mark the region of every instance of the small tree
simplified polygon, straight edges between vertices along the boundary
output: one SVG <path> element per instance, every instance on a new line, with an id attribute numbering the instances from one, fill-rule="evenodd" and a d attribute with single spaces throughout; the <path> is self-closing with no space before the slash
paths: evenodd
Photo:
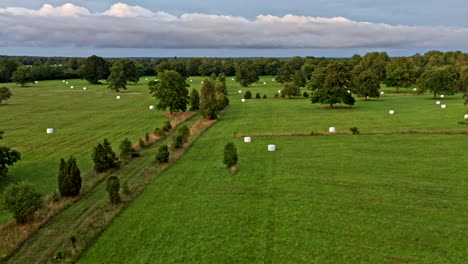
<path id="1" fill-rule="evenodd" d="M 178 131 L 178 135 L 182 136 L 183 142 L 187 142 L 190 135 L 190 130 L 187 125 L 184 125 L 180 127 Z"/>
<path id="2" fill-rule="evenodd" d="M 255 98 L 257 99 L 261 99 L 261 95 L 257 92 Z"/>
<path id="3" fill-rule="evenodd" d="M 265 93 L 263 96 L 263 99 L 267 99 L 267 95 Z"/>
<path id="4" fill-rule="evenodd" d="M 236 70 L 236 81 L 242 85 L 243 87 L 247 87 L 249 85 L 258 81 L 259 79 L 258 73 L 256 68 L 254 64 L 247 60 L 243 60 L 237 65 Z"/>
<path id="5" fill-rule="evenodd" d="M 290 100 L 291 96 L 299 96 L 300 94 L 300 90 L 298 86 L 295 83 L 291 82 L 286 82 L 285 81 L 284 86 L 282 93 L 282 95 L 283 93 L 286 97 L 287 95 Z"/>
<path id="6" fill-rule="evenodd" d="M 161 138 L 165 137 L 166 136 L 166 132 L 161 128 L 156 128 L 154 132 L 155 135 Z"/>
<path id="7" fill-rule="evenodd" d="M 156 155 L 156 161 L 159 163 L 167 163 L 169 160 L 169 154 L 170 156 L 169 150 L 167 145 L 162 145 L 158 150 L 157 154 Z"/>
<path id="8" fill-rule="evenodd" d="M 76 163 L 76 159 L 71 156 L 67 162 L 63 159 L 61 159 L 58 177 L 58 187 L 60 194 L 64 197 L 74 197 L 78 195 L 81 189 L 82 185 L 82 180 L 80 171 Z"/>
<path id="9" fill-rule="evenodd" d="M 174 139 L 173 143 L 173 147 L 176 149 L 182 148 L 183 146 L 184 140 L 182 136 L 181 135 L 177 135 Z"/>
<path id="10" fill-rule="evenodd" d="M 24 87 L 25 86 L 29 83 L 32 83 L 33 81 L 33 77 L 32 72 L 30 67 L 22 66 L 20 67 L 18 67 L 16 71 L 13 73 L 12 77 L 12 81 L 17 82 L 15 83 L 19 84 Z"/>
<path id="11" fill-rule="evenodd" d="M 0 87 L 0 105 L 3 104 L 3 101 L 8 100 L 12 95 L 12 94 L 9 88 L 5 87 Z"/>
<path id="12" fill-rule="evenodd" d="M 244 99 L 251 99 L 252 97 L 252 95 L 250 91 L 248 91 L 250 90 L 246 91 L 244 95 Z"/>
<path id="13" fill-rule="evenodd" d="M 144 141 L 140 138 L 139 140 L 139 144 L 140 148 L 144 148 L 146 145 Z"/>
<path id="14" fill-rule="evenodd" d="M 33 186 L 28 183 L 23 182 L 19 184 L 13 184 L 7 187 L 4 193 L 4 197 L 3 202 L 6 209 L 11 212 L 16 220 L 18 224 L 24 224 L 33 217 L 36 212 L 43 206 L 43 202 L 40 194 L 35 190 Z"/>
<path id="15" fill-rule="evenodd" d="M 165 121 L 162 128 L 165 132 L 169 132 L 172 128 L 172 126 L 170 122 L 171 121 L 166 120 L 168 121 Z"/>
<path id="16" fill-rule="evenodd" d="M 132 146 L 132 145 L 131 141 L 127 138 L 125 138 L 120 144 L 119 148 L 120 150 L 120 157 L 125 158 L 127 158 L 131 156 L 135 153 L 135 150 Z"/>
<path id="17" fill-rule="evenodd" d="M 158 72 L 158 81 L 152 81 L 148 83 L 149 88 L 150 92 L 158 101 L 157 105 L 156 105 L 158 109 L 163 110 L 169 108 L 170 113 L 178 111 L 184 111 L 187 109 L 187 105 L 189 101 L 189 92 L 187 88 L 189 86 L 186 82 L 185 78 L 181 76 L 178 72 L 172 70 L 168 71 Z"/>
<path id="18" fill-rule="evenodd" d="M 457 91 L 457 77 L 455 72 L 451 68 L 446 66 L 447 67 L 438 67 L 430 69 L 424 72 L 421 76 L 419 80 L 419 86 L 423 92 L 424 91 L 428 90 L 433 93 L 433 97 L 436 98 L 437 94 L 441 94 L 452 95 Z"/>
<path id="19" fill-rule="evenodd" d="M 18 161 L 21 160 L 21 156 L 19 152 L 14 150 L 12 150 L 8 147 L 2 146 L 0 146 L 0 177 L 4 176 L 7 174 L 8 170 L 7 166 L 11 166 Z M 4 131 L 0 131 L 0 140 L 1 138 L 2 140 Z"/>
<path id="20" fill-rule="evenodd" d="M 230 142 L 226 144 L 224 150 L 224 164 L 229 168 L 236 165 L 238 160 L 237 149 L 234 143 L 232 142 Z"/>
<path id="21" fill-rule="evenodd" d="M 120 163 L 117 156 L 113 150 L 112 150 L 110 142 L 109 142 L 105 138 L 103 144 L 100 143 L 94 148 L 92 156 L 94 164 L 94 167 L 95 171 L 99 173 L 107 171 L 110 169 L 119 167 Z"/>
<path id="22" fill-rule="evenodd" d="M 205 79 L 201 91 L 201 103 L 200 108 L 203 116 L 204 116 L 210 119 L 215 119 L 217 115 L 217 104 L 218 104 L 216 96 L 216 92 L 215 83 L 213 80 L 209 79 Z"/>
<path id="23" fill-rule="evenodd" d="M 230 102 L 227 96 L 228 95 L 222 94 L 218 97 L 218 100 L 219 110 L 221 110 L 228 106 Z"/>
<path id="24" fill-rule="evenodd" d="M 190 109 L 191 111 L 195 111 L 199 109 L 200 107 L 200 96 L 198 91 L 195 88 L 191 90 L 190 95 Z"/>
<path id="25" fill-rule="evenodd" d="M 107 179 L 106 186 L 106 191 L 108 192 L 110 201 L 113 204 L 118 204 L 121 202 L 120 193 L 119 195 L 120 187 L 120 182 L 118 177 L 116 176 L 111 176 Z"/>

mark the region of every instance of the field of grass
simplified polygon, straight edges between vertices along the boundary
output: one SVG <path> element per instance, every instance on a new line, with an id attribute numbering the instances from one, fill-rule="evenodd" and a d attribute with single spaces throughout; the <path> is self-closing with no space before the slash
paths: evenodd
<path id="1" fill-rule="evenodd" d="M 358 101 L 353 109 L 324 109 L 305 99 L 253 99 L 241 104 L 242 94 L 237 93 L 239 86 L 229 81 L 231 106 L 215 125 L 197 141 L 183 158 L 151 184 L 148 188 L 128 209 L 118 216 L 81 259 L 80 263 L 361 263 L 465 263 L 466 259 L 468 204 L 466 183 L 467 135 L 430 135 L 408 134 L 306 137 L 277 137 L 253 138 L 253 143 L 243 143 L 241 138 L 231 138 L 236 133 L 326 132 L 329 126 L 335 126 L 338 131 L 346 131 L 354 125 L 364 132 L 396 132 L 404 130 L 466 129 L 458 124 L 466 110 L 459 95 L 442 100 L 449 107 L 441 110 L 429 96 L 384 97 L 377 101 Z M 237 174 L 233 176 L 222 165 L 223 145 L 231 140 L 237 144 L 240 157 Z M 264 77 L 260 83 L 248 88 L 254 95 L 258 92 L 270 98 L 282 87 L 278 84 L 262 85 L 271 77 Z M 278 152 L 267 152 L 267 144 L 277 144 Z M 390 109 L 396 110 L 396 116 L 387 114 Z"/>
<path id="2" fill-rule="evenodd" d="M 29 87 L 21 87 L 15 84 L 5 85 L 11 88 L 13 95 L 6 105 L 0 106 L 0 129 L 5 131 L 4 139 L 0 143 L 17 150 L 22 154 L 22 160 L 9 169 L 8 176 L 0 181 L 0 190 L 10 182 L 23 181 L 29 181 L 42 193 L 51 193 L 56 187 L 56 176 L 60 158 L 66 158 L 71 155 L 75 156 L 82 173 L 88 171 L 92 168 L 91 153 L 96 144 L 107 138 L 117 152 L 120 141 L 127 137 L 134 142 L 143 137 L 146 132 L 152 133 L 156 127 L 160 127 L 165 120 L 169 120 L 161 111 L 148 109 L 150 105 L 155 104 L 155 100 L 149 95 L 146 83 L 144 79 L 137 84 L 128 86 L 128 90 L 118 94 L 108 90 L 106 85 L 90 85 L 81 80 L 68 80 L 70 85 L 66 85 L 60 81 L 42 81 Z M 0 208 L 0 225 L 8 220 L 11 216 Z M 55 134 L 46 134 L 46 128 L 55 128 Z M 117 100 L 115 95 L 120 95 L 121 99 Z M 86 86 L 88 91 L 81 90 Z M 69 89 L 72 84 L 75 89 Z"/>

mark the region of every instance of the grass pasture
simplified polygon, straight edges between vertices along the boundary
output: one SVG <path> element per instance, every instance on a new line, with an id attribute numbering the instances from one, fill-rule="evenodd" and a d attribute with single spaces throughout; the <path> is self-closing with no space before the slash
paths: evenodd
<path id="1" fill-rule="evenodd" d="M 148 186 L 147 190 L 119 215 L 83 256 L 79 263 L 465 263 L 466 259 L 468 204 L 467 199 L 466 168 L 468 140 L 466 134 L 447 135 L 397 134 L 403 130 L 440 130 L 467 129 L 458 124 L 466 110 L 459 95 L 441 100 L 449 106 L 442 110 L 429 95 L 384 97 L 376 101 L 358 101 L 353 108 L 325 109 L 305 99 L 270 99 L 282 86 L 278 84 L 262 84 L 271 77 L 263 77 L 261 82 L 248 88 L 254 95 L 267 93 L 269 99 L 253 99 L 241 104 L 242 94 L 237 93 L 239 86 L 228 79 L 231 105 L 217 123 L 198 140 L 181 160 Z M 395 132 L 388 135 L 343 135 L 312 137 L 254 137 L 252 143 L 246 144 L 239 138 L 233 138 L 233 134 L 308 132 L 326 132 L 329 126 L 335 126 L 338 131 L 346 131 L 354 125 L 364 132 Z M 237 174 L 233 176 L 222 166 L 222 148 L 228 140 L 236 143 L 240 157 Z M 267 144 L 277 144 L 278 152 L 267 152 Z M 390 109 L 396 110 L 394 117 L 387 114 Z"/>
<path id="2" fill-rule="evenodd" d="M 146 132 L 152 133 L 156 127 L 160 127 L 165 120 L 170 120 L 160 111 L 147 109 L 156 101 L 149 95 L 146 83 L 143 78 L 137 85 L 128 85 L 128 90 L 121 93 L 110 92 L 105 85 L 90 85 L 81 80 L 68 80 L 69 84 L 65 85 L 61 80 L 49 81 L 41 81 L 28 87 L 21 87 L 15 84 L 5 85 L 11 88 L 13 95 L 6 105 L 0 106 L 0 129 L 4 130 L 5 134 L 1 144 L 17 150 L 22 154 L 22 160 L 11 167 L 7 177 L 0 182 L 0 190 L 10 182 L 21 181 L 30 181 L 41 193 L 51 193 L 56 187 L 56 175 L 60 158 L 66 158 L 71 155 L 75 156 L 82 173 L 88 171 L 92 168 L 91 154 L 93 146 L 107 138 L 112 143 L 113 149 L 117 152 L 120 141 L 127 137 L 134 142 L 143 137 Z M 0 225 L 11 217 L 4 211 L 0 209 Z M 55 128 L 55 134 L 46 134 L 46 128 Z M 82 87 L 87 87 L 88 91 L 83 91 Z M 121 96 L 120 100 L 115 99 L 117 95 Z M 72 84 L 75 88 L 71 89 Z"/>

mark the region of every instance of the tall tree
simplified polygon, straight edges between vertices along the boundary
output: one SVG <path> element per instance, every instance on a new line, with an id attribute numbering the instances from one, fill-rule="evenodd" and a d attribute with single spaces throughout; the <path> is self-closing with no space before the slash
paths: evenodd
<path id="1" fill-rule="evenodd" d="M 342 63 L 336 62 L 332 62 L 326 67 L 315 70 L 308 84 L 308 89 L 312 90 L 311 101 L 314 103 L 329 104 L 331 108 L 334 104 L 342 103 L 354 106 L 355 100 L 348 91 L 350 86 L 351 78 L 350 74 L 346 66 Z"/>
<path id="2" fill-rule="evenodd" d="M 207 117 L 211 119 L 215 119 L 217 115 L 217 101 L 216 94 L 215 81 L 207 78 L 204 81 L 201 91 L 201 101 L 200 108 L 203 116 Z"/>
<path id="3" fill-rule="evenodd" d="M 293 82 L 286 82 L 282 85 L 284 86 L 282 93 L 290 99 L 292 95 L 293 96 L 299 96 L 300 94 L 300 90 L 298 86 Z"/>
<path id="4" fill-rule="evenodd" d="M 67 197 L 74 197 L 78 195 L 81 189 L 82 184 L 82 180 L 80 171 L 76 163 L 76 158 L 70 157 L 66 163 L 64 159 L 61 159 L 60 163 L 58 179 L 58 188 L 62 196 Z"/>
<path id="5" fill-rule="evenodd" d="M 12 77 L 12 81 L 17 82 L 15 83 L 19 84 L 24 87 L 25 86 L 29 83 L 32 83 L 33 81 L 33 77 L 32 72 L 30 67 L 25 66 L 21 66 L 17 68 L 17 70 L 13 73 Z"/>
<path id="6" fill-rule="evenodd" d="M 127 88 L 126 86 L 128 82 L 138 82 L 140 75 L 139 77 L 138 71 L 136 65 L 133 61 L 127 59 L 123 59 L 114 63 L 111 68 L 111 73 L 108 79 L 109 86 L 108 88 L 112 90 L 118 92 L 120 88 L 126 90 Z"/>
<path id="7" fill-rule="evenodd" d="M 257 72 L 254 66 L 246 60 L 244 60 L 237 64 L 236 71 L 236 81 L 242 85 L 243 87 L 247 87 L 249 85 L 258 81 L 259 77 Z"/>
<path id="8" fill-rule="evenodd" d="M 7 166 L 11 166 L 22 158 L 19 152 L 15 150 L 11 150 L 9 147 L 1 146 L 0 147 L 0 177 L 4 176 L 7 174 L 8 170 Z M 3 139 L 3 136 L 4 132 L 0 130 L 0 139 Z"/>
<path id="9" fill-rule="evenodd" d="M 199 109 L 200 105 L 200 96 L 198 91 L 194 88 L 193 88 L 190 93 L 190 109 L 191 111 L 195 111 Z"/>
<path id="10" fill-rule="evenodd" d="M 354 90 L 360 97 L 365 97 L 367 100 L 367 97 L 379 97 L 380 95 L 379 91 L 380 87 L 381 81 L 375 71 L 371 69 L 366 70 L 358 73 L 353 74 L 352 78 Z"/>
<path id="11" fill-rule="evenodd" d="M 303 87 L 305 87 L 307 85 L 307 81 L 305 76 L 302 71 L 296 71 L 292 77 L 292 81 L 298 88 Z"/>
<path id="12" fill-rule="evenodd" d="M 0 59 L 0 82 L 10 82 L 13 74 L 17 69 L 19 67 L 19 63 L 17 61 L 10 59 Z"/>
<path id="13" fill-rule="evenodd" d="M 110 66 L 108 62 L 104 59 L 95 55 L 92 55 L 84 60 L 82 65 L 79 70 L 79 75 L 80 73 L 81 78 L 87 80 L 91 84 L 99 84 L 99 80 L 107 79 L 110 73 L 109 70 Z"/>
<path id="14" fill-rule="evenodd" d="M 297 71 L 301 70 L 303 63 L 304 65 L 304 61 L 301 57 L 297 56 L 290 59 L 289 59 L 284 63 L 283 63 L 278 72 L 278 75 L 275 80 L 281 83 L 288 82 L 292 81 L 293 76 L 296 72 Z"/>
<path id="15" fill-rule="evenodd" d="M 187 87 L 189 86 L 186 81 L 178 72 L 170 70 L 158 73 L 158 81 L 152 81 L 148 84 L 150 92 L 158 101 L 157 108 L 161 110 L 166 110 L 168 107 L 171 114 L 177 111 L 184 111 L 187 109 L 187 105 L 189 101 L 188 92 L 189 94 Z"/>
<path id="16" fill-rule="evenodd" d="M 384 81 L 385 84 L 390 87 L 396 87 L 398 92 L 399 87 L 410 87 L 412 83 L 414 83 L 416 79 L 416 71 L 414 66 L 409 58 L 402 57 L 398 57 L 389 62 L 386 67 L 386 77 Z"/>
<path id="17" fill-rule="evenodd" d="M 5 87 L 0 87 L 0 105 L 2 104 L 4 100 L 8 100 L 12 95 L 12 94 L 9 88 Z"/>
<path id="18" fill-rule="evenodd" d="M 428 70 L 423 73 L 418 81 L 419 87 L 422 91 L 428 90 L 432 92 L 434 98 L 439 94 L 449 95 L 453 95 L 457 90 L 457 81 L 456 74 L 451 67 L 444 66 L 442 67 L 435 67 Z"/>

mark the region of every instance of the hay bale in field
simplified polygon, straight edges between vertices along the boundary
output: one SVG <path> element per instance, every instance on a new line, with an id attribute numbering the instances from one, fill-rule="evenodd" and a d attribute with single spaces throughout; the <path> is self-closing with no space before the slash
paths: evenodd
<path id="1" fill-rule="evenodd" d="M 389 113 L 390 115 L 394 115 L 395 113 L 395 111 L 394 110 L 390 110 Z"/>
<path id="2" fill-rule="evenodd" d="M 445 98 L 445 95 L 440 95 L 440 98 Z"/>
<path id="3" fill-rule="evenodd" d="M 336 133 L 336 128 L 334 127 L 329 127 L 329 133 Z"/>
<path id="4" fill-rule="evenodd" d="M 243 99 L 240 100 L 244 103 L 245 101 L 246 103 L 246 99 L 243 98 Z"/>
<path id="5" fill-rule="evenodd" d="M 465 114 L 464 117 L 464 119 L 468 119 L 468 114 Z"/>
<path id="6" fill-rule="evenodd" d="M 441 101 L 436 101 L 436 104 L 439 105 L 441 104 Z"/>
<path id="7" fill-rule="evenodd" d="M 268 151 L 272 152 L 276 151 L 276 145 L 271 144 L 269 145 L 268 146 Z"/>
<path id="8" fill-rule="evenodd" d="M 154 105 L 150 105 L 149 108 L 150 110 L 154 110 L 155 108 L 155 106 Z"/>
<path id="9" fill-rule="evenodd" d="M 250 137 L 244 137 L 244 142 L 246 143 L 248 143 L 252 142 L 252 138 Z"/>
<path id="10" fill-rule="evenodd" d="M 382 95 L 386 94 L 382 91 L 381 94 Z"/>
<path id="11" fill-rule="evenodd" d="M 87 87 L 85 87 L 82 89 L 86 91 L 87 89 Z"/>
<path id="12" fill-rule="evenodd" d="M 444 105 L 441 105 L 442 110 L 443 109 L 447 108 L 447 105 L 443 104 Z"/>
<path id="13" fill-rule="evenodd" d="M 71 89 L 74 89 L 74 86 L 70 86 Z"/>
<path id="14" fill-rule="evenodd" d="M 118 100 L 121 99 L 121 96 L 116 96 L 117 101 Z"/>
<path id="15" fill-rule="evenodd" d="M 47 128 L 46 131 L 47 134 L 53 134 L 54 133 L 54 129 L 52 128 Z"/>
<path id="16" fill-rule="evenodd" d="M 238 93 L 242 93 L 242 90 L 239 90 Z"/>
<path id="17" fill-rule="evenodd" d="M 282 93 L 281 92 L 281 90 L 278 90 L 278 94 Z"/>

